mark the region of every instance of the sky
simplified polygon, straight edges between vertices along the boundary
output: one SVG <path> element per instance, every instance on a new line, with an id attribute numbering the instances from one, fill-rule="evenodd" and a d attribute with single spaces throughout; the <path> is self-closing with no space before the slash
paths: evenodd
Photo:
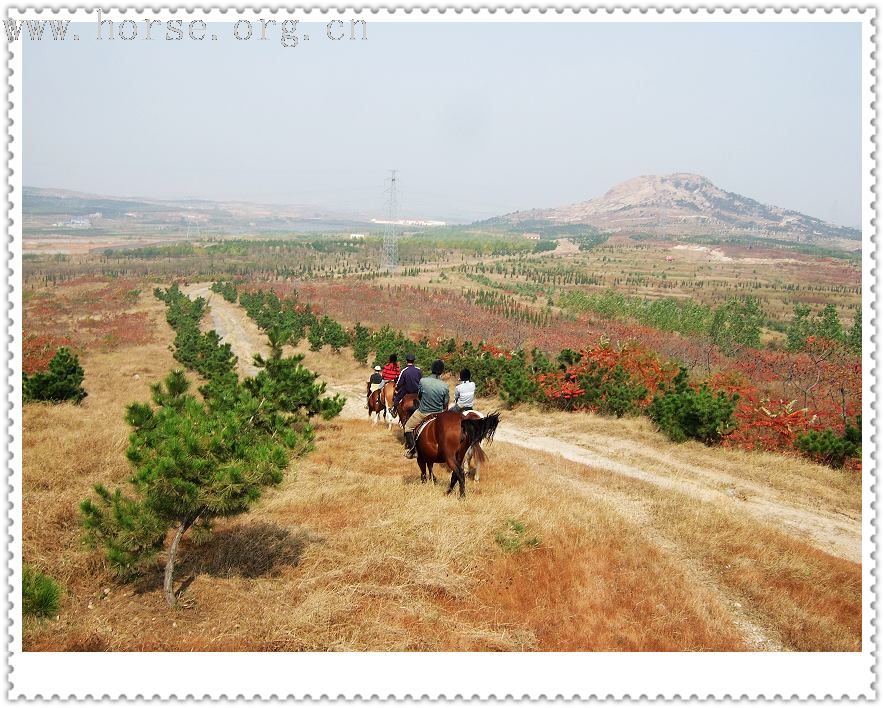
<path id="1" fill-rule="evenodd" d="M 328 40 L 324 23 L 300 23 L 298 47 L 282 47 L 278 26 L 259 42 L 260 24 L 254 23 L 252 39 L 235 40 L 232 25 L 211 25 L 204 41 L 181 40 L 163 41 L 164 28 L 156 25 L 148 42 L 142 22 L 135 40 L 95 40 L 96 24 L 70 25 L 80 41 L 23 40 L 23 184 L 124 196 L 219 199 L 308 205 L 382 215 L 388 170 L 398 168 L 403 216 L 472 220 L 523 209 L 560 206 L 599 196 L 617 183 L 638 175 L 692 172 L 706 176 L 723 189 L 849 227 L 861 224 L 861 29 L 859 23 L 602 23 L 381 23 L 368 16 L 365 39 Z"/>

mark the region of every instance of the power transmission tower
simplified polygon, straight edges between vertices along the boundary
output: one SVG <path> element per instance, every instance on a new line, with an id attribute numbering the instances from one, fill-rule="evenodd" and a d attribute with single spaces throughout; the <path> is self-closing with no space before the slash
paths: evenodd
<path id="1" fill-rule="evenodd" d="M 194 219 L 190 217 L 186 217 L 187 225 L 187 229 L 185 237 L 186 240 L 190 240 L 191 236 L 193 235 L 195 229 L 195 235 L 198 240 L 201 239 L 201 234 L 200 229 L 199 222 Z"/>
<path id="2" fill-rule="evenodd" d="M 388 217 L 385 230 L 383 244 L 383 269 L 389 272 L 396 272 L 399 266 L 398 245 L 398 235 L 396 231 L 396 226 L 398 206 L 397 181 L 397 170 L 393 169 L 391 173 L 390 185 L 386 191 L 387 197 Z"/>

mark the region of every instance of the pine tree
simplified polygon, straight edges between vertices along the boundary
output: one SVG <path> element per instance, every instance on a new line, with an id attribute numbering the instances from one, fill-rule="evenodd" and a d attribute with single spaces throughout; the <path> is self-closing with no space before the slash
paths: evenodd
<path id="1" fill-rule="evenodd" d="M 843 435 L 839 435 L 830 429 L 819 431 L 809 431 L 798 436 L 795 445 L 803 454 L 817 461 L 835 468 L 842 468 L 848 458 L 860 456 L 861 450 L 861 417 L 857 417 L 857 423 L 855 427 L 846 422 Z"/>
<path id="2" fill-rule="evenodd" d="M 812 335 L 812 324 L 810 320 L 810 307 L 806 305 L 795 304 L 793 318 L 788 327 L 787 332 L 787 350 L 793 352 L 801 351 L 805 347 L 806 343 L 807 337 Z"/>
<path id="3" fill-rule="evenodd" d="M 720 391 L 712 392 L 704 382 L 697 390 L 689 386 L 687 370 L 682 366 L 678 375 L 674 378 L 670 387 L 655 397 L 646 410 L 647 414 L 670 439 L 676 442 L 683 442 L 689 439 L 696 439 L 708 445 L 720 442 L 722 437 L 732 431 L 735 426 L 734 413 L 738 398 L 736 394 L 729 396 Z"/>
<path id="4" fill-rule="evenodd" d="M 196 525 L 207 532 L 213 518 L 244 512 L 260 495 L 263 487 L 279 483 L 290 456 L 283 445 L 294 442 L 294 435 L 273 437 L 243 416 L 257 411 L 259 405 L 210 406 L 187 394 L 189 383 L 181 370 L 171 372 L 163 383 L 152 386 L 152 404 L 134 403 L 127 407 L 126 418 L 133 429 L 126 454 L 135 469 L 130 481 L 138 495 L 130 498 L 119 490 L 111 494 L 105 487 L 97 486 L 98 504 L 87 498 L 81 505 L 87 541 L 105 547 L 106 556 L 118 573 L 131 578 L 144 569 L 161 549 L 168 529 L 175 530 L 168 552 L 164 588 L 168 603 L 174 607 L 173 578 L 178 545 L 184 533 Z M 243 390 L 241 400 L 248 401 L 248 394 Z"/>
<path id="5" fill-rule="evenodd" d="M 827 304 L 815 324 L 814 331 L 815 335 L 834 342 L 843 342 L 845 338 L 843 329 L 835 307 L 831 304 Z"/>
<path id="6" fill-rule="evenodd" d="M 862 354 L 862 308 L 860 304 L 856 309 L 852 326 L 846 336 L 846 343 L 849 350 L 855 354 Z"/>
<path id="7" fill-rule="evenodd" d="M 710 327 L 710 338 L 725 354 L 732 354 L 738 346 L 760 347 L 761 326 L 763 317 L 758 300 L 754 296 L 741 299 L 731 299 L 715 310 Z"/>
<path id="8" fill-rule="evenodd" d="M 38 372 L 30 376 L 23 374 L 23 396 L 25 401 L 45 401 L 55 403 L 70 401 L 79 403 L 88 395 L 82 385 L 85 373 L 79 363 L 77 356 L 65 347 L 60 347 L 48 365 L 48 370 L 44 372 Z"/>

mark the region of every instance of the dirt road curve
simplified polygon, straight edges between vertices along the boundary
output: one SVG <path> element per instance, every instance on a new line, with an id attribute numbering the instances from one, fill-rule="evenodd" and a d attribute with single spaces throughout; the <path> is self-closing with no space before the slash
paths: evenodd
<path id="1" fill-rule="evenodd" d="M 510 421 L 499 429 L 495 439 L 508 444 L 559 455 L 572 462 L 637 479 L 679 492 L 700 500 L 726 504 L 804 540 L 831 554 L 857 562 L 861 562 L 861 522 L 845 515 L 786 503 L 762 486 L 739 480 L 718 471 L 691 467 L 692 479 L 665 476 L 617 460 L 604 454 L 604 450 L 622 447 L 624 441 L 612 439 L 593 445 L 593 449 L 525 429 Z M 190 297 L 201 296 L 210 301 L 210 326 L 230 345 L 238 358 L 240 371 L 245 375 L 254 375 L 257 370 L 252 363 L 252 353 L 269 353 L 265 337 L 239 306 L 226 302 L 221 296 L 211 292 L 208 284 L 194 284 L 183 289 Z M 348 400 L 342 415 L 353 418 L 365 418 L 362 380 L 328 381 L 328 391 L 346 396 Z M 740 488 L 751 492 L 743 499 L 730 496 L 728 490 L 738 481 Z M 636 450 L 638 457 L 657 457 L 658 451 L 649 449 Z M 553 477 L 562 476 L 554 468 L 543 472 Z M 568 485 L 569 480 L 554 480 Z"/>

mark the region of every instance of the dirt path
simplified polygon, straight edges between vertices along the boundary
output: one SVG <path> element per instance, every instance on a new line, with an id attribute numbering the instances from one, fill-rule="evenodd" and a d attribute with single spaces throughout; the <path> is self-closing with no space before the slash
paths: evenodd
<path id="1" fill-rule="evenodd" d="M 521 447 L 560 455 L 567 460 L 646 482 L 702 500 L 729 506 L 812 544 L 829 553 L 856 562 L 861 562 L 861 522 L 849 516 L 788 503 L 777 497 L 775 491 L 721 472 L 692 465 L 685 466 L 686 475 L 666 476 L 623 461 L 617 457 L 642 460 L 660 458 L 660 451 L 634 442 L 615 439 L 593 440 L 589 448 L 587 441 L 575 436 L 582 445 L 534 432 L 511 421 L 499 429 L 495 440 Z M 188 295 L 206 297 L 210 302 L 210 325 L 232 348 L 239 360 L 241 374 L 254 375 L 257 370 L 252 363 L 252 352 L 268 353 L 266 338 L 240 307 L 227 302 L 219 295 L 211 292 L 208 284 L 195 284 L 183 289 Z M 328 383 L 328 392 L 344 395 L 348 400 L 342 415 L 350 418 L 365 418 L 363 368 L 352 362 L 341 364 L 339 357 L 330 363 L 327 356 L 306 352 L 305 364 L 322 375 Z M 558 476 L 555 469 L 543 471 L 553 477 Z M 735 493 L 738 484 L 740 493 Z"/>

